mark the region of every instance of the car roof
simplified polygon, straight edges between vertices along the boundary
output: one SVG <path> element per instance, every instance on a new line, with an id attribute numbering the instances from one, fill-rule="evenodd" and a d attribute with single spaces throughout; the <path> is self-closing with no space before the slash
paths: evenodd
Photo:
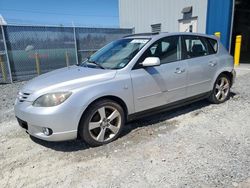
<path id="1" fill-rule="evenodd" d="M 172 33 L 164 32 L 156 32 L 152 33 L 138 33 L 125 36 L 124 38 L 141 38 L 146 39 L 144 38 L 155 39 L 159 39 L 163 37 L 172 36 L 178 35 L 199 36 L 211 38 L 217 40 L 218 38 L 216 36 L 212 35 L 208 35 L 200 33 L 183 32 L 170 32 Z"/>

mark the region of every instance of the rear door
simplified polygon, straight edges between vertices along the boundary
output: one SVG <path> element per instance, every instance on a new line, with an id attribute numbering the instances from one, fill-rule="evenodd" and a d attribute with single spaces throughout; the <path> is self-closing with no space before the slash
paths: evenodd
<path id="1" fill-rule="evenodd" d="M 187 71 L 187 66 L 186 61 L 182 61 L 181 42 L 180 36 L 169 36 L 171 37 L 166 37 L 159 40 L 150 46 L 144 53 L 138 61 L 133 70 L 131 70 L 131 76 L 133 85 L 134 99 L 135 108 L 137 112 L 164 105 L 172 102 L 177 101 L 186 97 Z M 161 62 L 161 66 L 147 67 L 143 67 L 139 64 L 147 57 L 159 57 Z"/>
<path id="2" fill-rule="evenodd" d="M 215 54 L 215 52 L 212 46 L 209 42 L 207 38 L 198 36 L 184 35 L 183 37 L 184 57 L 187 61 L 188 71 L 188 80 L 187 97 L 189 97 L 201 94 L 207 92 L 211 90 L 212 80 L 217 68 L 217 58 Z"/>

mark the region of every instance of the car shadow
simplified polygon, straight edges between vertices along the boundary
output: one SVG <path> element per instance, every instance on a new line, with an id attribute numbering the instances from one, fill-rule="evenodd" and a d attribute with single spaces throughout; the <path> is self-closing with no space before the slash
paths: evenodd
<path id="1" fill-rule="evenodd" d="M 209 101 L 205 100 L 201 100 L 190 104 L 173 109 L 164 111 L 165 112 L 158 113 L 135 120 L 127 124 L 124 129 L 121 135 L 122 136 L 124 136 L 128 134 L 135 129 L 138 128 L 150 125 L 155 124 L 169 120 L 170 120 L 181 115 L 183 115 L 189 113 L 193 111 L 196 111 L 210 105 L 211 104 Z"/>
<path id="2" fill-rule="evenodd" d="M 132 131 L 137 128 L 141 127 L 145 127 L 154 124 L 162 122 L 187 113 L 201 109 L 212 104 L 209 101 L 205 100 L 201 100 L 178 108 L 148 116 L 146 117 L 135 120 L 126 124 L 120 136 L 121 137 L 123 137 L 127 135 Z M 50 142 L 38 139 L 32 136 L 30 136 L 32 140 L 36 143 L 48 148 L 58 151 L 67 152 L 73 152 L 81 150 L 85 150 L 91 148 L 87 144 L 80 140 L 65 141 L 59 142 Z M 237 94 L 233 92 L 230 93 L 230 98 L 235 98 L 233 97 Z M 197 115 L 199 114 L 198 112 Z"/>
<path id="3" fill-rule="evenodd" d="M 89 148 L 90 148 L 87 144 L 82 141 L 78 139 L 76 140 L 55 142 L 51 142 L 39 139 L 35 137 L 31 136 L 30 135 L 31 140 L 38 144 L 42 145 L 43 146 L 57 151 L 68 152 L 73 152 L 81 150 L 85 150 Z"/>
<path id="4" fill-rule="evenodd" d="M 201 109 L 204 107 L 211 105 L 211 101 L 210 103 L 207 99 L 204 99 L 193 103 L 176 108 L 159 113 L 154 114 L 149 116 L 143 117 L 145 118 L 140 118 L 131 122 L 126 125 L 121 136 L 124 136 L 130 132 L 134 129 L 154 124 L 171 119 L 180 115 L 187 114 L 187 113 Z M 230 98 L 229 100 L 233 98 L 237 94 L 233 92 L 230 92 Z M 200 113 L 198 113 L 194 115 L 198 115 Z"/>

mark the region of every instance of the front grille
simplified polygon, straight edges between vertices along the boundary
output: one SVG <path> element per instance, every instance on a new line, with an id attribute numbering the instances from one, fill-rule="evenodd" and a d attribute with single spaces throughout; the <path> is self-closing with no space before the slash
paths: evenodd
<path id="1" fill-rule="evenodd" d="M 30 93 L 24 92 L 19 92 L 18 94 L 18 98 L 19 102 L 23 102 L 27 100 L 30 95 Z"/>
<path id="2" fill-rule="evenodd" d="M 22 120 L 17 117 L 16 117 L 18 122 L 21 127 L 27 130 L 28 130 L 28 123 L 27 122 Z"/>

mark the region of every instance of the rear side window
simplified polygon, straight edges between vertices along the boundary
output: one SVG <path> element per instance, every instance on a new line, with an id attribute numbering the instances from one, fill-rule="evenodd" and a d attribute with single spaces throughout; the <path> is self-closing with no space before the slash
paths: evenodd
<path id="1" fill-rule="evenodd" d="M 217 40 L 209 38 L 207 38 L 207 39 L 211 46 L 215 54 L 216 52 L 217 54 L 218 49 L 218 45 Z"/>
<path id="2" fill-rule="evenodd" d="M 202 38 L 198 36 L 183 36 L 184 40 L 184 47 L 186 54 L 186 58 L 192 58 L 196 57 L 205 56 L 210 54 L 209 51 L 209 44 Z"/>

